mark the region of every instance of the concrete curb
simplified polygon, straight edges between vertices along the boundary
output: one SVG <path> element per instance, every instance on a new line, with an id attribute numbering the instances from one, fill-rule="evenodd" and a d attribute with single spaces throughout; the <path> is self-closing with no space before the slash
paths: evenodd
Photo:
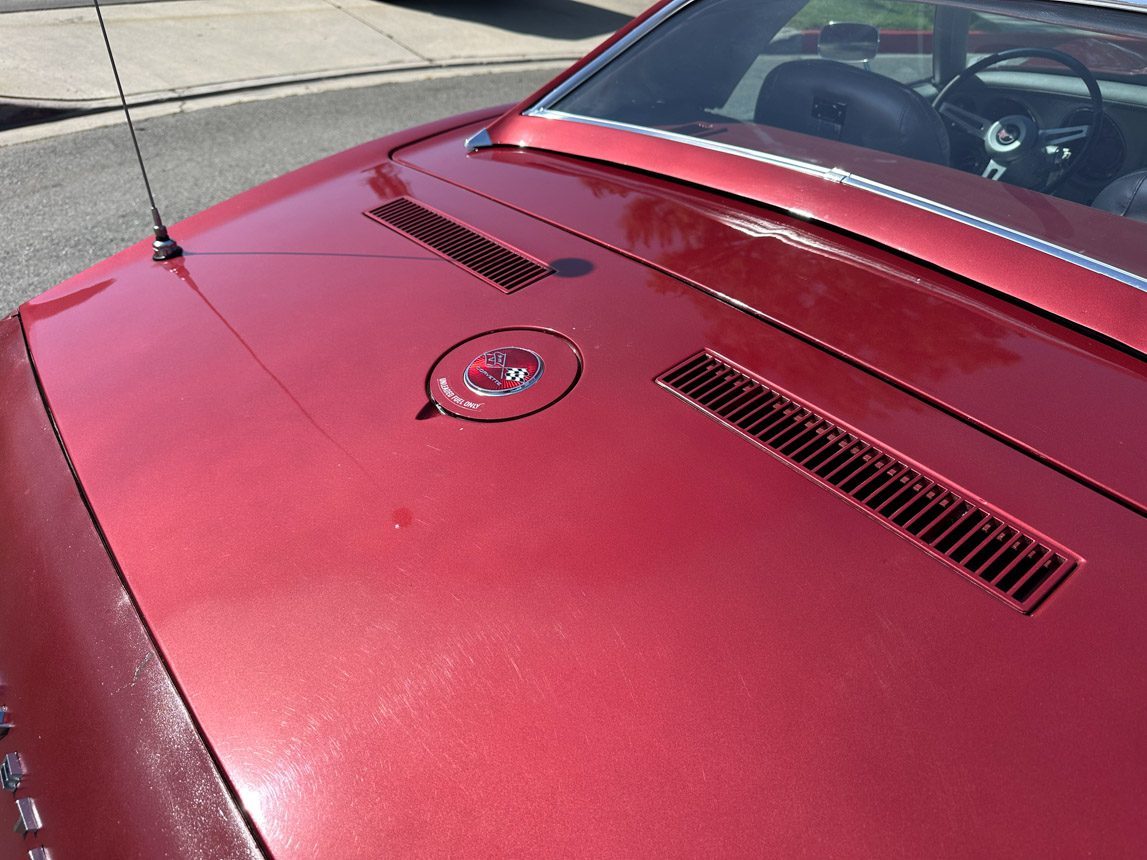
<path id="1" fill-rule="evenodd" d="M 492 61 L 413 64 L 348 72 L 340 71 L 324 76 L 284 76 L 280 79 L 230 83 L 183 92 L 158 93 L 145 101 L 131 96 L 128 101 L 134 121 L 229 105 L 301 95 L 469 74 L 492 74 L 514 70 L 552 70 L 556 73 L 578 57 L 571 55 L 542 58 L 512 58 Z M 65 118 L 0 130 L 0 148 L 96 128 L 122 124 L 124 119 L 118 98 L 84 102 L 71 102 L 1 99 L 0 103 L 78 112 Z"/>
<path id="2" fill-rule="evenodd" d="M 252 91 L 294 85 L 423 70 L 467 70 L 489 67 L 503 68 L 534 63 L 568 64 L 581 57 L 580 53 L 555 52 L 502 57 L 460 58 L 438 61 L 379 64 L 350 68 L 224 81 L 194 86 L 130 93 L 126 97 L 132 109 L 181 100 L 187 100 L 236 92 Z M 117 95 L 92 99 L 43 99 L 0 94 L 0 104 L 24 108 L 35 108 L 51 110 L 93 112 L 120 109 L 121 104 Z"/>

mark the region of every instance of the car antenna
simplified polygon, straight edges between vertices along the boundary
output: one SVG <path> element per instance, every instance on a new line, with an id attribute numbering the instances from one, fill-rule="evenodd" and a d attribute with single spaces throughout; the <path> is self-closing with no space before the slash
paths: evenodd
<path id="1" fill-rule="evenodd" d="M 99 0 L 93 0 L 105 44 L 111 64 L 120 100 L 126 119 L 150 204 L 150 210 L 154 235 L 152 260 L 159 261 L 175 258 L 183 254 L 182 248 L 171 238 L 158 210 L 152 191 L 120 78 L 100 6 Z"/>

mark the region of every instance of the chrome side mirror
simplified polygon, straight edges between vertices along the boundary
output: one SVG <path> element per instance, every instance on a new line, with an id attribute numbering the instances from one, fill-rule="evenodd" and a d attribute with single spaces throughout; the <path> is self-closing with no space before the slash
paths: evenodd
<path id="1" fill-rule="evenodd" d="M 866 24 L 846 22 L 833 22 L 826 25 L 821 29 L 818 40 L 818 53 L 821 58 L 845 62 L 868 62 L 876 57 L 879 47 L 879 31 L 876 27 Z"/>

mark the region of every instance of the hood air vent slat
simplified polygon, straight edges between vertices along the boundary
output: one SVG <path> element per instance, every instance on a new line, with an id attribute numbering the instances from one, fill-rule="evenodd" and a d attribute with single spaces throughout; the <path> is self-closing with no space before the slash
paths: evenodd
<path id="1" fill-rule="evenodd" d="M 535 282 L 552 273 L 553 269 L 445 215 L 402 196 L 364 214 L 370 218 L 393 229 L 416 242 L 459 265 L 505 293 L 513 292 Z"/>
<path id="2" fill-rule="evenodd" d="M 706 351 L 665 373 L 658 382 L 820 482 L 837 491 L 1019 611 L 1028 613 L 1079 564 L 1078 558 L 980 502 L 971 501 L 966 492 L 883 448 Z"/>

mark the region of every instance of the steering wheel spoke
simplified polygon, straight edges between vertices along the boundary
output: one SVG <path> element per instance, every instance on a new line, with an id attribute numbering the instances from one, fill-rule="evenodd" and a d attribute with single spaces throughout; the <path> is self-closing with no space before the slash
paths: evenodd
<path id="1" fill-rule="evenodd" d="M 944 102 L 938 109 L 939 113 L 954 124 L 961 130 L 981 140 L 985 140 L 992 122 L 974 113 L 949 102 Z"/>
<path id="2" fill-rule="evenodd" d="M 981 173 L 984 178 L 997 181 L 1006 175 L 1009 183 L 1051 194 L 1081 165 L 1098 132 L 1103 111 L 1103 97 L 1094 74 L 1078 59 L 1062 51 L 1049 48 L 1024 47 L 1004 50 L 986 56 L 968 66 L 949 80 L 934 98 L 933 107 L 951 126 L 981 141 L 988 163 Z M 989 120 L 953 103 L 957 93 L 983 71 L 1004 62 L 1025 58 L 1049 60 L 1064 66 L 1084 84 L 1088 92 L 1093 121 L 1089 124 L 1040 129 L 1032 116 L 1018 113 Z"/>
<path id="3" fill-rule="evenodd" d="M 1057 147 L 1072 141 L 1086 138 L 1091 131 L 1092 125 L 1073 126 L 1040 130 L 1039 135 L 1039 140 L 1042 145 Z"/>
<path id="4" fill-rule="evenodd" d="M 987 165 L 981 175 L 986 178 L 996 181 L 1000 180 L 1005 174 L 1007 169 L 1007 165 L 999 163 L 993 159 Z"/>

